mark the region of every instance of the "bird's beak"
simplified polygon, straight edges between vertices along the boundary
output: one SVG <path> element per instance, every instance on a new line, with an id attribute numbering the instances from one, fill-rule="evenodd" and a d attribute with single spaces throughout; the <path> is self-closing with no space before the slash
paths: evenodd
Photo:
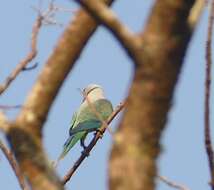
<path id="1" fill-rule="evenodd" d="M 82 101 L 82 104 L 84 102 L 86 98 L 84 97 Z"/>
<path id="2" fill-rule="evenodd" d="M 76 89 L 82 94 L 80 95 L 83 95 L 83 90 L 79 88 Z M 82 104 L 85 100 L 85 97 L 83 96 Z"/>

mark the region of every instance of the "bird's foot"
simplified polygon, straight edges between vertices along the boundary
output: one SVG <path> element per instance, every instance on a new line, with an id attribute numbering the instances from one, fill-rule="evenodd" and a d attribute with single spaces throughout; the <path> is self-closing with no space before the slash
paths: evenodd
<path id="1" fill-rule="evenodd" d="M 84 150 L 88 147 L 85 145 L 85 138 L 84 138 L 80 140 L 80 145 Z"/>
<path id="2" fill-rule="evenodd" d="M 99 129 L 96 129 L 95 135 L 99 134 L 98 135 L 101 140 L 103 136 L 103 131 L 102 130 L 98 128 Z"/>
<path id="3" fill-rule="evenodd" d="M 84 148 L 84 150 L 80 153 L 83 155 L 87 157 L 90 155 L 86 148 Z"/>

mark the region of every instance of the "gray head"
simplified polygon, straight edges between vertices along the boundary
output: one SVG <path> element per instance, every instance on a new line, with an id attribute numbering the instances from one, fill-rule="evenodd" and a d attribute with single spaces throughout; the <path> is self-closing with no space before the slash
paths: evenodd
<path id="1" fill-rule="evenodd" d="M 100 85 L 94 84 L 90 84 L 85 88 L 83 90 L 84 95 L 88 96 L 88 95 L 96 89 L 98 89 L 102 90 L 102 87 Z"/>

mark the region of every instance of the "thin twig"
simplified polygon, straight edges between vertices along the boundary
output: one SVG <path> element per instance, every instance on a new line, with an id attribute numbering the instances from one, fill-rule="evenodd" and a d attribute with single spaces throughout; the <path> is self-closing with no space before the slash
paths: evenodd
<path id="1" fill-rule="evenodd" d="M 47 10 L 43 12 L 41 11 L 42 7 L 41 9 L 41 3 L 40 6 L 36 7 L 32 7 L 34 10 L 38 12 L 38 14 L 42 16 L 43 18 L 43 25 L 57 25 L 61 26 L 64 24 L 59 23 L 55 18 L 57 12 L 68 12 L 73 13 L 75 12 L 70 9 L 68 9 L 58 6 L 60 5 L 56 5 L 54 0 L 51 0 L 50 2 Z"/>
<path id="2" fill-rule="evenodd" d="M 96 144 L 98 140 L 102 137 L 102 135 L 105 131 L 107 127 L 120 111 L 124 108 L 125 102 L 123 102 L 119 104 L 115 109 L 106 122 L 107 124 L 108 125 L 103 124 L 99 131 L 97 131 L 94 137 L 84 151 L 78 159 L 73 166 L 64 177 L 62 181 L 63 184 L 65 185 L 70 179 L 80 165 L 90 152 Z"/>
<path id="3" fill-rule="evenodd" d="M 33 69 L 37 67 L 38 63 L 36 63 L 32 66 L 31 67 L 27 67 L 27 66 L 37 55 L 37 41 L 39 32 L 42 25 L 47 24 L 57 24 L 53 18 L 55 15 L 55 13 L 58 9 L 55 7 L 54 2 L 55 1 L 51 1 L 46 11 L 42 12 L 41 9 L 41 7 L 35 8 L 34 8 L 38 13 L 37 19 L 36 20 L 34 24 L 32 29 L 31 40 L 30 52 L 27 55 L 17 66 L 7 78 L 4 84 L 0 85 L 0 95 L 7 89 L 12 82 L 14 80 L 15 80 L 18 75 L 23 71 L 28 71 Z"/>
<path id="4" fill-rule="evenodd" d="M 0 148 L 4 154 L 12 168 L 15 173 L 15 174 L 17 177 L 18 181 L 20 185 L 23 190 L 27 190 L 28 189 L 26 183 L 25 179 L 21 172 L 17 163 L 13 155 L 9 149 L 3 144 L 1 140 L 0 141 Z"/>
<path id="5" fill-rule="evenodd" d="M 211 84 L 211 71 L 212 65 L 211 50 L 213 28 L 214 14 L 214 0 L 212 2 L 210 14 L 209 19 L 208 32 L 207 36 L 206 49 L 206 68 L 205 95 L 205 102 L 204 107 L 205 105 L 204 118 L 204 124 L 205 146 L 208 158 L 209 163 L 209 167 L 211 176 L 211 183 L 212 190 L 214 190 L 214 157 L 210 131 L 210 96 L 211 90 L 210 92 Z"/>
<path id="6" fill-rule="evenodd" d="M 22 105 L 0 105 L 0 110 L 7 111 L 5 110 L 18 109 L 22 108 Z"/>
<path id="7" fill-rule="evenodd" d="M 163 176 L 157 175 L 157 178 L 164 182 L 165 183 L 169 186 L 179 190 L 190 190 L 190 189 L 182 185 L 170 180 L 167 178 Z"/>
<path id="8" fill-rule="evenodd" d="M 21 70 L 23 71 L 29 71 L 34 69 L 38 66 L 38 62 L 37 62 L 31 66 L 25 67 Z"/>
<path id="9" fill-rule="evenodd" d="M 36 57 L 37 53 L 37 39 L 40 27 L 41 27 L 42 23 L 43 16 L 39 15 L 36 20 L 33 26 L 31 40 L 31 49 L 29 53 L 27 55 L 17 66 L 7 78 L 4 84 L 0 86 L 0 95 L 7 89 L 12 82 L 20 73 L 27 65 L 29 63 Z"/>

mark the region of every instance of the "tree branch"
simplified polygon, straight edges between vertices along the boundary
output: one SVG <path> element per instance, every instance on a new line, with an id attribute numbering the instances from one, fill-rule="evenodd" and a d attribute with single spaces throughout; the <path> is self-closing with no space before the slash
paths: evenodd
<path id="1" fill-rule="evenodd" d="M 4 133 L 8 133 L 7 132 L 9 128 L 8 120 L 7 119 L 4 113 L 0 111 L 0 130 L 4 132 Z"/>
<path id="2" fill-rule="evenodd" d="M 55 12 L 60 10 L 60 8 L 59 8 L 54 5 L 54 1 L 51 1 L 46 11 L 42 12 L 43 11 L 39 9 L 41 8 L 34 8 L 38 13 L 38 15 L 36 20 L 33 26 L 31 40 L 30 52 L 27 55 L 17 66 L 11 73 L 7 78 L 4 84 L 2 85 L 0 85 L 0 95 L 3 93 L 22 71 L 29 71 L 36 68 L 38 66 L 38 62 L 33 65 L 28 67 L 27 66 L 37 55 L 37 39 L 39 34 L 40 28 L 41 28 L 43 24 L 56 24 L 56 22 L 53 22 L 53 18 Z"/>
<path id="3" fill-rule="evenodd" d="M 127 190 L 131 189 L 136 190 L 140 189 L 155 190 L 155 181 L 157 170 L 156 161 L 161 150 L 160 145 L 160 138 L 166 124 L 168 112 L 170 108 L 173 97 L 173 93 L 180 71 L 186 51 L 189 42 L 193 31 L 188 22 L 188 18 L 190 14 L 191 9 L 195 2 L 194 0 L 156 0 L 144 30 L 140 35 L 143 46 L 142 51 L 138 54 L 140 62 L 136 65 L 132 84 L 125 112 L 122 121 L 116 134 L 120 138 L 113 146 L 110 158 L 109 175 L 109 186 L 111 190 L 116 190 L 120 189 Z"/>
<path id="4" fill-rule="evenodd" d="M 28 64 L 36 57 L 37 53 L 37 39 L 39 32 L 40 29 L 42 24 L 43 17 L 40 15 L 39 14 L 33 26 L 32 32 L 31 43 L 31 49 L 29 53 L 27 55 L 17 66 L 11 73 L 7 78 L 3 85 L 0 86 L 0 95 L 4 92 L 20 73 L 22 71 L 26 68 L 27 64 Z"/>
<path id="5" fill-rule="evenodd" d="M 22 106 L 20 105 L 0 105 L 0 110 L 5 110 L 18 109 L 22 108 Z"/>
<path id="6" fill-rule="evenodd" d="M 38 66 L 38 62 L 37 62 L 31 66 L 25 67 L 21 70 L 23 71 L 29 71 L 34 69 Z"/>
<path id="7" fill-rule="evenodd" d="M 163 176 L 158 175 L 157 178 L 164 182 L 165 183 L 169 186 L 179 190 L 188 190 L 190 189 L 182 185 L 170 180 L 167 178 Z"/>
<path id="8" fill-rule="evenodd" d="M 124 48 L 124 49 L 128 54 L 132 58 L 138 58 L 137 54 L 138 54 L 141 49 L 142 45 L 141 41 L 138 37 L 138 36 L 133 34 L 127 27 L 120 22 L 113 11 L 109 8 L 102 2 L 98 0 L 74 0 L 78 3 L 82 5 L 94 18 L 98 22 L 102 24 L 108 29 L 112 32 L 112 33 L 118 40 Z"/>
<path id="9" fill-rule="evenodd" d="M 16 161 L 13 155 L 8 149 L 2 142 L 0 139 L 0 148 L 6 157 L 14 172 L 17 178 L 21 188 L 24 190 L 28 190 L 26 183 L 26 182 L 23 175 L 22 174 Z"/>
<path id="10" fill-rule="evenodd" d="M 188 21 L 189 27 L 193 30 L 197 24 L 200 18 L 204 8 L 206 4 L 206 1 L 204 0 L 196 0 L 196 1 L 190 12 L 188 19 Z"/>
<path id="11" fill-rule="evenodd" d="M 206 49 L 206 70 L 205 93 L 204 112 L 204 125 L 205 145 L 206 151 L 208 158 L 210 172 L 211 178 L 211 183 L 212 190 L 214 190 L 214 156 L 212 144 L 210 128 L 210 97 L 211 89 L 210 91 L 211 85 L 211 79 L 212 61 L 212 57 L 211 59 L 212 51 L 212 37 L 213 31 L 214 11 L 214 0 L 212 0 L 211 10 L 210 12 L 209 21 L 207 38 Z"/>
<path id="12" fill-rule="evenodd" d="M 115 109 L 106 122 L 103 122 L 102 127 L 101 126 L 100 131 L 96 132 L 95 136 L 94 137 L 91 141 L 87 147 L 78 159 L 73 166 L 64 177 L 62 181 L 63 184 L 65 185 L 70 179 L 77 169 L 88 155 L 89 155 L 90 152 L 96 144 L 99 139 L 100 139 L 107 128 L 108 126 L 117 115 L 124 107 L 125 106 L 125 102 L 121 102 Z"/>

